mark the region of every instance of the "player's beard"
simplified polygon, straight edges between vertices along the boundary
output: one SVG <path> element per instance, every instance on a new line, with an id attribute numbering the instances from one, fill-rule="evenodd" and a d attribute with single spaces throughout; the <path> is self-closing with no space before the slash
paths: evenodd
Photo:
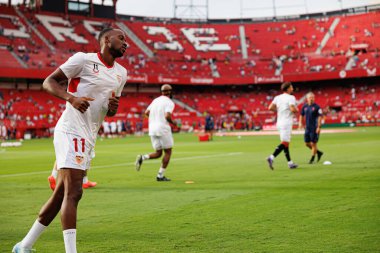
<path id="1" fill-rule="evenodd" d="M 119 50 L 115 49 L 111 44 L 111 46 L 109 50 L 110 54 L 115 58 L 118 58 L 123 56 L 123 51 L 122 53 L 121 49 L 117 49 Z"/>

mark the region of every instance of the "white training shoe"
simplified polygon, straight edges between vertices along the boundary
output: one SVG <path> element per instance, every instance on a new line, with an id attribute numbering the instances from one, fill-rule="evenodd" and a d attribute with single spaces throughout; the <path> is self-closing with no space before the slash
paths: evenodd
<path id="1" fill-rule="evenodd" d="M 37 251 L 34 249 L 22 248 L 21 246 L 21 242 L 19 242 L 13 247 L 12 252 L 13 253 L 34 253 Z"/>
<path id="2" fill-rule="evenodd" d="M 140 171 L 142 163 L 143 163 L 143 156 L 141 155 L 137 155 L 137 157 L 135 163 L 135 167 L 136 171 Z"/>

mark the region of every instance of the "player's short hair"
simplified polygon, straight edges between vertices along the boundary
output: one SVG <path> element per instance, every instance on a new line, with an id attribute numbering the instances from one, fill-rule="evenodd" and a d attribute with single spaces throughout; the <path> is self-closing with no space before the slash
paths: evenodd
<path id="1" fill-rule="evenodd" d="M 290 82 L 284 82 L 281 86 L 281 90 L 285 92 L 286 90 L 287 92 L 287 89 L 293 84 Z"/>
<path id="2" fill-rule="evenodd" d="M 161 90 L 162 92 L 165 91 L 169 91 L 170 90 L 171 92 L 172 88 L 171 85 L 167 84 L 165 84 L 161 86 Z"/>
<path id="3" fill-rule="evenodd" d="M 108 27 L 106 28 L 105 28 L 99 33 L 98 37 L 98 41 L 100 42 L 103 36 L 108 32 L 114 30 L 114 28 L 112 27 Z"/>
<path id="4" fill-rule="evenodd" d="M 313 96 L 314 96 L 314 93 L 312 92 L 308 92 L 306 95 L 306 97 Z"/>

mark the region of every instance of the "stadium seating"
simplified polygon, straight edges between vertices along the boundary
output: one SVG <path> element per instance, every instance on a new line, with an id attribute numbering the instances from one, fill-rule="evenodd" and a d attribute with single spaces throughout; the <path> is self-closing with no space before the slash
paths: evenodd
<path id="1" fill-rule="evenodd" d="M 0 59 L 1 59 L 0 63 L 0 67 L 7 67 L 16 68 L 20 68 L 22 67 L 20 63 L 15 59 L 7 49 L 0 49 Z"/>
<path id="2" fill-rule="evenodd" d="M 196 110 L 204 115 L 210 114 L 214 117 L 217 129 L 251 129 L 256 126 L 272 125 L 275 121 L 275 114 L 267 109 L 269 104 L 279 92 L 270 87 L 255 87 L 248 90 L 229 89 L 225 93 L 211 88 L 201 92 L 186 89 L 176 92 L 175 98 Z M 327 86 L 314 88 L 309 86 L 297 88 L 295 95 L 300 100 L 311 89 L 316 94 L 317 102 L 323 109 L 325 114 L 324 123 L 375 122 L 380 122 L 380 88 L 376 85 L 354 85 L 352 86 Z M 47 99 L 44 91 L 28 90 L 0 89 L 0 117 L 8 128 L 16 127 L 21 137 L 27 131 L 32 131 L 41 136 L 50 134 L 49 129 L 53 127 L 60 116 L 65 106 L 64 102 L 52 96 Z M 157 94 L 153 93 L 125 93 L 121 99 L 118 114 L 111 118 L 106 118 L 106 122 L 120 121 L 131 126 L 131 131 L 135 130 L 138 123 L 142 124 L 143 129 L 147 128 L 147 122 L 143 114 L 149 104 Z M 202 129 L 204 125 L 204 118 L 177 105 L 173 117 L 187 129 L 191 126 L 194 129 Z"/>
<path id="3" fill-rule="evenodd" d="M 93 52 L 98 50 L 97 35 L 102 28 L 109 26 L 117 27 L 121 22 L 131 30 L 153 53 L 153 57 L 148 57 L 138 45 L 130 38 L 126 38 L 129 47 L 125 56 L 117 60 L 127 68 L 132 83 L 135 76 L 139 78 L 137 82 L 149 83 L 150 77 L 156 77 L 152 83 L 176 82 L 184 77 L 189 78 L 182 84 L 189 84 L 194 79 L 204 85 L 213 83 L 215 79 L 221 80 L 219 84 L 250 84 L 263 82 L 276 83 L 286 80 L 288 76 L 298 77 L 296 81 L 317 80 L 322 77 L 312 74 L 324 73 L 329 77 L 321 79 L 336 79 L 352 75 L 342 72 L 351 60 L 351 69 L 357 73 L 355 77 L 376 76 L 380 65 L 379 49 L 380 45 L 380 29 L 379 12 L 350 15 L 329 16 L 304 20 L 293 20 L 274 22 L 216 23 L 178 23 L 153 21 L 115 20 L 92 18 L 76 15 L 65 16 L 61 14 L 49 12 L 35 12 L 22 7 L 9 7 L 1 4 L 0 17 L 0 67 L 10 70 L 36 70 L 42 73 L 50 72 L 65 61 L 69 56 L 78 51 Z M 271 87 L 259 86 L 222 90 L 211 86 L 198 93 L 191 89 L 179 89 L 176 98 L 203 115 L 210 113 L 215 119 L 218 127 L 230 129 L 249 128 L 271 124 L 275 121 L 275 114 L 267 110 L 268 105 L 277 93 Z M 9 129 L 17 127 L 20 137 L 26 130 L 35 129 L 37 136 L 50 135 L 48 129 L 54 126 L 64 107 L 64 103 L 53 97 L 46 100 L 45 93 L 39 90 L 27 90 L 21 89 L 1 89 L 1 119 Z M 321 88 L 313 89 L 317 94 L 318 102 L 324 109 L 327 115 L 325 119 L 325 123 L 368 122 L 379 120 L 379 99 L 380 91 L 376 85 L 368 86 L 356 84 L 352 86 L 325 86 Z M 147 128 L 147 121 L 142 118 L 143 111 L 156 94 L 152 93 L 126 93 L 120 102 L 119 112 L 115 118 L 106 120 L 128 122 L 132 130 L 142 123 L 142 128 Z M 175 115 L 185 128 L 197 129 L 202 127 L 204 119 L 195 113 L 177 105 Z M 306 85 L 297 89 L 296 96 L 300 99 L 311 87 Z M 242 57 L 242 40 L 247 44 L 247 58 Z M 317 53 L 325 36 L 329 37 L 321 52 Z M 334 22 L 338 23 L 333 32 L 328 32 Z M 241 40 L 240 31 L 244 27 L 245 37 Z M 351 92 L 355 88 L 355 99 Z"/>
<path id="4" fill-rule="evenodd" d="M 128 68 L 131 75 L 153 77 L 161 76 L 174 78 L 181 77 L 209 78 L 213 77 L 242 79 L 245 84 L 257 76 L 270 76 L 314 73 L 337 72 L 343 70 L 356 47 L 364 46 L 365 50 L 357 51 L 356 63 L 352 68 L 372 71 L 379 66 L 380 59 L 378 55 L 380 35 L 379 11 L 370 13 L 289 21 L 233 24 L 205 24 L 120 20 L 155 54 L 151 59 L 127 36 L 127 41 L 130 46 L 127 54 L 119 61 Z M 111 25 L 117 27 L 115 20 L 111 20 L 71 15 L 66 17 L 62 14 L 43 12 L 36 13 L 20 7 L 23 16 L 19 16 L 15 9 L 5 6 L 0 10 L 0 28 L 16 31 L 24 31 L 30 38 L 22 38 L 17 35 L 11 36 L 0 35 L 0 45 L 9 46 L 29 68 L 49 69 L 58 66 L 74 52 L 81 51 L 92 52 L 97 50 L 98 46 L 96 36 L 102 27 Z M 247 58 L 243 59 L 239 28 L 244 27 L 247 50 Z M 24 16 L 54 48 L 53 52 L 28 25 Z M 331 36 L 319 55 L 315 52 L 328 32 Z M 335 19 L 339 21 L 334 31 L 329 33 L 329 29 Z"/>
<path id="5" fill-rule="evenodd" d="M 334 32 L 334 36 L 330 39 L 325 47 L 325 51 L 333 51 L 338 52 L 343 49 L 344 51 L 348 48 L 353 44 L 369 44 L 370 50 L 377 48 L 380 40 L 380 23 L 378 18 L 379 12 L 369 13 L 356 15 L 344 16 L 340 16 L 340 22 L 338 28 Z M 366 29 L 368 31 L 366 34 Z"/>

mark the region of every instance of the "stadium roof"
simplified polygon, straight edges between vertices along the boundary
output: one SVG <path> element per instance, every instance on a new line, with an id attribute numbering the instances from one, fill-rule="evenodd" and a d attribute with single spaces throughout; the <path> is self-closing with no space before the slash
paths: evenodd
<path id="1" fill-rule="evenodd" d="M 196 18 L 221 19 L 258 18 L 295 15 L 317 13 L 333 11 L 356 7 L 380 4 L 380 0 L 311 0 L 270 0 L 266 1 L 260 0 L 158 0 L 117 0 L 116 10 L 118 14 L 137 16 L 172 18 L 176 17 L 198 19 Z M 106 5 L 112 5 L 114 0 L 93 0 L 93 3 L 99 4 L 103 2 Z M 24 0 L 12 0 L 12 4 L 22 3 Z M 0 0 L 0 3 L 8 3 L 9 0 Z M 89 2 L 89 0 L 78 0 L 81 2 Z"/>
<path id="2" fill-rule="evenodd" d="M 208 19 L 215 19 L 253 18 L 271 17 L 326 12 L 368 5 L 380 4 L 380 0 L 317 0 L 271 0 L 267 1 L 259 0 L 158 0 L 119 0 L 117 4 L 117 13 L 138 16 L 161 17 L 168 17 L 173 18 L 175 14 L 174 8 L 175 2 L 180 5 L 188 5 L 192 2 L 193 5 L 204 5 L 208 3 Z M 187 8 L 178 9 L 177 15 L 187 15 L 191 14 Z M 200 15 L 205 11 L 201 7 L 194 12 Z M 196 14 L 195 16 L 187 18 L 196 18 Z"/>

